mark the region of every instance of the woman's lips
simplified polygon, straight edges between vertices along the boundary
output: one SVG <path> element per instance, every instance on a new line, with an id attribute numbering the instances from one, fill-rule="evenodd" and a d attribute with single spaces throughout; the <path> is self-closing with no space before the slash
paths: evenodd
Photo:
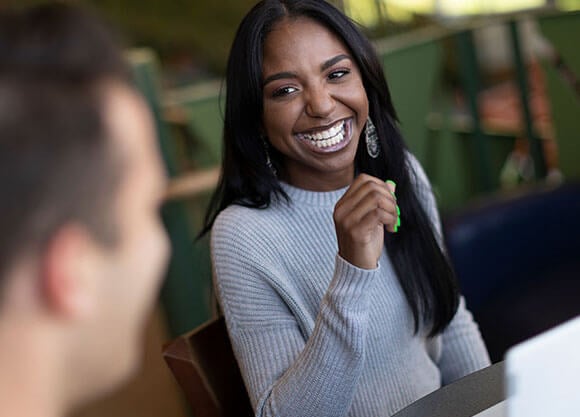
<path id="1" fill-rule="evenodd" d="M 350 142 L 352 129 L 352 118 L 341 120 L 331 126 L 327 129 L 314 132 L 295 134 L 295 137 L 310 148 L 317 152 L 324 152 L 322 153 L 334 152 L 343 148 Z"/>

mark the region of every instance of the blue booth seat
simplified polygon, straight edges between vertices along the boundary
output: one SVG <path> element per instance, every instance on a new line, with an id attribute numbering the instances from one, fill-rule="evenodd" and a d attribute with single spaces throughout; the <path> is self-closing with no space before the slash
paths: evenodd
<path id="1" fill-rule="evenodd" d="M 514 195 L 499 197 L 481 204 L 467 208 L 444 219 L 444 232 L 449 255 L 468 306 L 475 316 L 494 362 L 502 359 L 506 350 L 513 345 L 580 314 L 580 183 L 569 183 L 557 187 L 526 190 Z"/>

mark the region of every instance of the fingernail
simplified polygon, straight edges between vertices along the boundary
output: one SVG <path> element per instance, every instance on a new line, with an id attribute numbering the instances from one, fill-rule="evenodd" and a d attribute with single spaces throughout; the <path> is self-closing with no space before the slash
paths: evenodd
<path id="1" fill-rule="evenodd" d="M 390 180 L 385 180 L 386 184 L 389 186 L 390 190 L 389 190 L 391 194 L 395 199 L 396 200 L 395 190 L 396 188 L 396 184 L 394 181 Z"/>
<path id="2" fill-rule="evenodd" d="M 401 221 L 400 217 L 401 213 L 400 209 L 398 205 L 396 205 L 397 215 L 397 219 L 396 228 L 400 227 L 401 223 Z"/>

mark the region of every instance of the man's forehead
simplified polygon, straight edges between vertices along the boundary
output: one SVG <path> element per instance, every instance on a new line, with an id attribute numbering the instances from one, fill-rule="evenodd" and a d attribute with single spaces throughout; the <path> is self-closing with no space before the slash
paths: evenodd
<path id="1" fill-rule="evenodd" d="M 107 128 L 114 143 L 122 149 L 126 149 L 135 152 L 145 147 L 152 140 L 153 130 L 153 126 L 150 114 L 141 96 L 132 88 L 126 85 L 119 83 L 108 83 L 101 86 L 101 93 L 103 100 L 103 115 Z"/>
<path id="2" fill-rule="evenodd" d="M 114 84 L 106 87 L 104 101 L 104 118 L 114 146 L 117 150 L 128 170 L 133 172 L 140 180 L 147 182 L 149 186 L 162 189 L 165 185 L 165 177 L 162 167 L 161 159 L 158 151 L 154 126 L 151 114 L 142 96 L 131 87 L 120 84 Z"/>

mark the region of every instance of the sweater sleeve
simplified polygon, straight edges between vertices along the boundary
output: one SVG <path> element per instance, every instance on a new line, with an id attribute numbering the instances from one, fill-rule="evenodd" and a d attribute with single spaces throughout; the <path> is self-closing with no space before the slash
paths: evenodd
<path id="1" fill-rule="evenodd" d="M 490 361 L 487 350 L 479 331 L 477 324 L 475 323 L 471 314 L 466 308 L 464 299 L 461 297 L 459 306 L 454 318 L 442 334 L 442 352 L 438 363 L 442 376 L 442 384 L 446 385 L 464 376 L 490 365 Z"/>
<path id="2" fill-rule="evenodd" d="M 292 297 L 279 282 L 287 282 L 293 277 L 283 277 L 284 270 L 270 261 L 278 257 L 262 237 L 253 236 L 253 228 L 238 228 L 218 218 L 212 233 L 212 255 L 217 294 L 225 315 L 230 337 L 256 416 L 320 416 L 342 416 L 348 413 L 363 366 L 370 289 L 375 281 L 377 270 L 363 270 L 352 266 L 337 255 L 332 280 L 324 296 L 311 333 L 306 336 L 293 312 L 300 310 L 292 307 Z"/>
<path id="3" fill-rule="evenodd" d="M 442 350 L 438 364 L 441 371 L 443 385 L 447 384 L 470 373 L 490 365 L 488 353 L 478 327 L 465 305 L 465 300 L 461 297 L 458 309 L 454 317 L 442 335 Z M 440 219 L 435 199 L 428 179 L 420 164 L 415 157 L 409 154 L 409 161 L 415 176 L 415 182 L 418 189 L 419 195 L 427 214 L 431 220 L 435 229 L 437 238 L 441 247 L 445 250 Z"/>

